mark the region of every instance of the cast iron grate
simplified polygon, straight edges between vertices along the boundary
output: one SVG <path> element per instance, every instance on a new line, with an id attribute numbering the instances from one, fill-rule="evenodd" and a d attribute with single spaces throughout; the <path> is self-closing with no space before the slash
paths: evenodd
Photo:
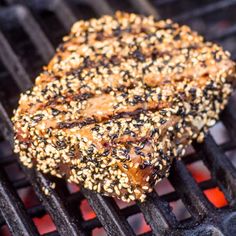
<path id="1" fill-rule="evenodd" d="M 83 189 L 71 191 L 71 186 L 66 185 L 65 181 L 49 178 L 33 170 L 29 170 L 20 165 L 12 151 L 12 127 L 9 119 L 12 115 L 12 111 L 16 106 L 19 93 L 31 87 L 33 83 L 31 79 L 37 75 L 42 65 L 48 62 L 60 40 L 68 31 L 73 22 L 77 19 L 85 19 L 105 14 L 111 14 L 117 9 L 155 15 L 158 19 L 170 17 L 181 23 L 186 23 L 203 34 L 209 39 L 216 41 L 232 52 L 232 58 L 236 59 L 236 49 L 235 45 L 236 31 L 236 17 L 234 13 L 236 9 L 236 0 L 195 0 L 191 1 L 183 0 L 127 0 L 123 1 L 89 0 L 1 0 L 0 5 L 0 166 L 0 234 L 9 230 L 10 235 L 41 235 L 35 224 L 35 218 L 46 217 L 55 226 L 54 230 L 42 235 L 97 235 L 95 229 L 103 227 L 108 235 L 174 235 L 236 235 L 236 176 L 235 163 L 232 152 L 236 149 L 236 96 L 232 96 L 227 107 L 221 116 L 221 120 L 228 131 L 228 140 L 219 144 L 209 132 L 203 144 L 194 144 L 194 152 L 190 153 L 181 161 L 175 161 L 169 179 L 163 180 L 171 186 L 169 191 L 163 193 L 161 187 L 156 189 L 148 198 L 145 203 L 134 203 L 125 205 L 110 198 L 104 197 Z M 191 168 L 200 161 L 209 173 L 208 178 L 201 180 L 197 179 L 192 175 Z M 212 189 L 217 189 L 225 199 L 225 206 L 220 207 L 211 203 L 211 198 L 205 193 Z M 134 229 L 130 219 L 138 214 L 145 218 L 147 226 L 145 231 L 140 233 Z M 174 202 L 180 202 L 188 214 L 186 218 L 180 220 L 172 207 Z M 96 214 L 89 218 L 84 217 L 81 203 L 87 200 Z M 27 190 L 34 202 L 29 205 L 22 200 L 22 191 Z M 46 195 L 42 189 L 49 188 L 50 194 Z M 55 189 L 51 188 L 52 181 L 57 183 Z"/>

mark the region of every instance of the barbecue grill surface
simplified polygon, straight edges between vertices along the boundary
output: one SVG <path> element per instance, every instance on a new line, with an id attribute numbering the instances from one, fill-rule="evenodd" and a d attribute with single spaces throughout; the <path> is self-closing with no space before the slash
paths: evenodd
<path id="1" fill-rule="evenodd" d="M 167 182 L 173 186 L 171 191 L 163 194 L 158 189 L 149 195 L 147 202 L 122 205 L 111 199 L 84 189 L 76 191 L 64 181 L 47 177 L 31 169 L 26 169 L 17 162 L 17 157 L 13 154 L 12 129 L 10 118 L 19 98 L 19 94 L 32 86 L 35 77 L 52 56 L 56 47 L 60 42 L 62 37 L 67 34 L 72 24 L 78 19 L 86 19 L 112 13 L 117 10 L 153 15 L 157 18 L 171 18 L 180 23 L 188 24 L 207 38 L 217 42 L 232 53 L 232 58 L 236 60 L 236 48 L 235 44 L 236 36 L 236 0 L 149 0 L 49 0 L 0 0 L 0 235 L 9 230 L 11 235 L 41 235 L 35 224 L 35 218 L 49 217 L 55 226 L 55 230 L 43 235 L 97 235 L 94 229 L 103 227 L 108 235 L 130 236 L 137 235 L 130 218 L 138 214 L 143 216 L 148 226 L 142 235 L 236 235 L 236 173 L 233 152 L 236 148 L 236 96 L 232 96 L 227 107 L 221 114 L 221 121 L 227 132 L 228 140 L 220 144 L 209 132 L 203 144 L 194 144 L 194 151 L 182 160 L 175 161 Z M 192 175 L 189 167 L 195 163 L 204 162 L 205 168 L 209 169 L 211 175 L 209 179 L 200 181 Z M 212 204 L 206 192 L 216 188 L 225 196 L 227 204 L 222 207 Z M 170 205 L 177 201 L 181 201 L 189 215 L 184 219 L 179 219 Z M 97 216 L 90 219 L 85 217 L 80 204 L 87 200 Z M 23 195 L 26 192 L 30 193 L 30 204 L 25 201 Z M 52 188 L 52 182 L 56 182 L 56 189 Z"/>

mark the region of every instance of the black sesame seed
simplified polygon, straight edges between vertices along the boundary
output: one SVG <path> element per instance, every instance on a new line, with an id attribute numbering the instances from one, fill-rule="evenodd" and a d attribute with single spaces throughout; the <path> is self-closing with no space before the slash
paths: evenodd
<path id="1" fill-rule="evenodd" d="M 132 100 L 133 104 L 135 104 L 139 103 L 143 101 L 143 98 L 142 97 L 138 95 L 134 95 L 133 102 Z"/>
<path id="2" fill-rule="evenodd" d="M 151 132 L 150 136 L 152 137 L 157 133 L 159 133 L 159 129 L 158 128 L 154 128 Z"/>
<path id="3" fill-rule="evenodd" d="M 126 169 L 128 169 L 128 165 L 124 164 L 123 163 L 123 167 Z"/>
<path id="4" fill-rule="evenodd" d="M 151 56 L 153 60 L 157 59 L 157 58 L 159 54 L 158 50 L 155 48 L 152 52 Z"/>
<path id="5" fill-rule="evenodd" d="M 176 41 L 180 40 L 180 34 L 176 34 L 173 39 Z"/>
<path id="6" fill-rule="evenodd" d="M 144 56 L 140 50 L 135 50 L 132 55 L 133 55 L 133 57 L 142 62 L 145 61 L 145 57 Z"/>
<path id="7" fill-rule="evenodd" d="M 52 115 L 55 116 L 59 115 L 60 111 L 54 108 L 50 109 L 52 110 Z"/>
<path id="8" fill-rule="evenodd" d="M 163 125 L 164 124 L 168 121 L 162 118 L 161 117 L 159 123 Z"/>
<path id="9" fill-rule="evenodd" d="M 163 109 L 160 111 L 161 116 L 162 114 L 164 117 L 167 113 L 167 111 Z"/>
<path id="10" fill-rule="evenodd" d="M 140 169 L 144 169 L 151 165 L 150 162 L 149 163 L 146 159 L 144 162 L 139 165 Z"/>
<path id="11" fill-rule="evenodd" d="M 131 138 L 132 137 L 136 137 L 136 135 L 132 130 L 130 133 Z"/>
<path id="12" fill-rule="evenodd" d="M 120 36 L 120 35 L 122 32 L 120 27 L 119 26 L 113 30 L 113 35 L 117 37 Z"/>
<path id="13" fill-rule="evenodd" d="M 119 65 L 120 64 L 120 60 L 117 56 L 113 55 L 110 59 L 110 62 L 114 65 Z"/>
<path id="14" fill-rule="evenodd" d="M 56 148 L 59 150 L 67 148 L 65 147 L 67 146 L 65 141 L 61 141 L 59 140 L 57 141 L 56 142 Z"/>
<path id="15" fill-rule="evenodd" d="M 182 116 L 186 115 L 185 114 L 185 111 L 183 107 L 179 107 L 179 108 L 176 114 Z"/>
<path id="16" fill-rule="evenodd" d="M 105 150 L 102 155 L 104 156 L 108 156 L 110 152 L 110 150 L 109 149 L 105 149 Z M 92 149 L 92 151 L 93 151 L 93 150 Z M 91 154 L 92 154 L 92 153 L 91 152 Z"/>
<path id="17" fill-rule="evenodd" d="M 113 140 L 117 138 L 118 136 L 118 134 L 111 134 L 110 136 L 111 140 Z"/>
<path id="18" fill-rule="evenodd" d="M 195 95 L 196 93 L 196 88 L 191 88 L 189 91 L 190 94 Z"/>
<path id="19" fill-rule="evenodd" d="M 38 122 L 42 120 L 44 116 L 43 114 L 38 114 L 32 117 L 32 119 L 33 121 Z"/>
<path id="20" fill-rule="evenodd" d="M 109 86 L 103 90 L 105 94 L 106 93 L 110 93 L 112 90 L 113 89 Z"/>

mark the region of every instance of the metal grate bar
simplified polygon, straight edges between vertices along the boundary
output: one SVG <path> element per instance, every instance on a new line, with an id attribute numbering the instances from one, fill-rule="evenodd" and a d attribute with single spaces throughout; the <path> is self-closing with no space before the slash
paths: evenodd
<path id="1" fill-rule="evenodd" d="M 139 204 L 139 206 L 141 210 L 144 214 L 144 216 L 147 222 L 151 227 L 153 231 L 156 235 L 164 234 L 166 231 L 172 227 L 174 228 L 177 224 L 177 220 L 172 212 L 170 207 L 168 203 L 159 198 L 155 191 L 153 191 L 148 197 L 147 201 L 143 203 Z"/>
<path id="2" fill-rule="evenodd" d="M 39 235 L 35 226 L 26 211 L 20 200 L 14 191 L 11 187 L 10 183 L 7 179 L 7 178 L 4 174 L 3 170 L 0 170 L 0 209 L 5 209 L 1 211 L 1 212 L 8 225 L 11 232 L 15 235 L 33 235 L 31 236 Z"/>
<path id="3" fill-rule="evenodd" d="M 15 54 L 11 47 L 1 32 L 0 33 L 0 49 L 1 47 L 0 53 L 0 57 L 3 63 L 7 69 L 8 69 L 17 85 L 20 89 L 22 91 L 24 91 L 28 89 L 32 86 L 32 83 L 28 75 L 25 70 L 22 66 L 18 58 Z M 21 78 L 21 80 L 18 79 Z"/>
<path id="4" fill-rule="evenodd" d="M 117 205 L 114 202 L 114 200 L 106 197 L 101 196 L 101 195 L 96 193 L 92 193 L 91 191 L 84 189 L 82 191 L 85 196 L 96 213 L 97 216 L 101 223 L 104 227 L 108 235 L 115 236 L 125 236 L 129 235 L 130 236 L 135 235 L 131 227 L 123 216 L 119 213 Z"/>
<path id="5" fill-rule="evenodd" d="M 4 0 L 3 1 L 7 3 L 5 4 L 11 4 L 16 0 Z"/>
<path id="6" fill-rule="evenodd" d="M 232 53 L 231 54 L 231 59 L 234 61 L 236 61 L 236 52 Z"/>
<path id="7" fill-rule="evenodd" d="M 50 1 L 50 4 L 57 16 L 60 20 L 61 22 L 68 31 L 69 31 L 72 25 L 76 20 L 77 18 L 71 10 L 66 1 L 62 0 L 53 0 L 55 1 Z"/>
<path id="8" fill-rule="evenodd" d="M 211 180 L 207 180 L 199 183 L 199 186 L 201 189 L 203 191 L 207 189 L 209 189 L 217 187 L 217 182 L 213 179 L 209 179 Z"/>
<path id="9" fill-rule="evenodd" d="M 102 226 L 99 220 L 97 219 L 99 218 L 95 218 L 90 220 L 84 221 L 82 223 L 83 228 L 87 230 L 91 230 L 97 227 L 102 227 Z"/>
<path id="10" fill-rule="evenodd" d="M 135 205 L 128 206 L 123 209 L 121 209 L 122 213 L 125 217 L 129 217 L 130 215 L 134 215 L 140 213 L 140 209 L 137 204 L 133 204 Z"/>
<path id="11" fill-rule="evenodd" d="M 188 171 L 186 167 L 181 160 L 174 160 L 174 162 L 172 166 L 172 170 L 170 173 L 169 179 L 172 184 L 178 193 L 185 205 L 189 211 L 197 220 L 201 219 L 210 213 L 211 207 L 207 200 L 200 189 L 195 181 Z"/>
<path id="12" fill-rule="evenodd" d="M 70 215 L 65 208 L 61 200 L 57 194 L 54 190 L 50 188 L 50 184 L 48 180 L 40 173 L 32 169 L 28 169 L 21 165 L 23 170 L 27 175 L 38 196 L 43 202 L 46 208 L 52 217 L 54 222 L 56 225 L 61 235 L 85 235 L 80 228 L 76 222 L 75 217 L 71 216 Z M 11 127 L 11 129 L 8 133 L 8 135 L 4 135 L 6 139 L 10 141 L 13 148 L 12 133 L 12 125 L 10 120 L 6 112 L 0 103 L 0 116 L 7 125 Z M 43 188 L 50 190 L 50 195 L 46 195 L 42 192 Z"/>
<path id="13" fill-rule="evenodd" d="M 212 179 L 208 180 L 207 180 L 199 183 L 199 188 L 203 191 L 207 189 L 216 187 L 217 185 L 216 181 Z M 165 194 L 159 197 L 162 199 L 166 201 L 167 202 L 171 202 L 176 201 L 180 199 L 179 195 L 174 191 L 175 192 L 172 192 Z"/>
<path id="14" fill-rule="evenodd" d="M 180 0 L 152 0 L 152 1 L 155 5 L 160 7 L 161 6 L 172 3 L 179 1 Z"/>
<path id="15" fill-rule="evenodd" d="M 211 171 L 212 176 L 213 176 L 224 193 L 229 201 L 230 205 L 235 205 L 236 201 L 236 171 L 235 169 L 229 160 L 228 160 L 223 151 L 215 142 L 210 134 L 208 134 L 206 138 L 204 143 L 200 145 L 196 145 L 199 147 L 203 150 L 203 157 L 207 165 Z"/>
<path id="16" fill-rule="evenodd" d="M 228 104 L 222 114 L 221 117 L 222 120 L 227 129 L 234 141 L 236 141 L 236 112 L 235 114 L 236 108 L 236 92 L 234 92 L 234 93 L 230 98 Z"/>
<path id="17" fill-rule="evenodd" d="M 60 236 L 57 231 L 53 231 L 55 232 L 50 232 L 43 235 L 45 236 Z"/>
<path id="18" fill-rule="evenodd" d="M 6 222 L 3 216 L 2 215 L 1 210 L 0 213 L 0 228 L 6 224 Z"/>
<path id="19" fill-rule="evenodd" d="M 108 1 L 104 0 L 95 0 L 97 1 L 91 0 L 75 0 L 76 2 L 81 3 L 81 2 L 88 5 L 96 12 L 100 15 L 110 15 L 114 14 L 114 10 L 113 9 L 108 3 Z"/>
<path id="20" fill-rule="evenodd" d="M 1 132 L 7 141 L 10 143 L 11 147 L 13 147 L 13 135 L 11 131 L 12 129 L 13 131 L 13 127 L 9 117 L 8 116 L 7 112 L 6 111 L 1 102 L 0 103 L 0 124 L 2 127 Z"/>
<path id="21" fill-rule="evenodd" d="M 81 235 L 85 235 L 84 233 L 78 224 L 75 217 L 69 214 L 69 213 L 66 209 L 62 201 L 59 197 L 55 190 L 52 189 L 49 182 L 41 173 L 36 171 L 33 169 L 28 169 L 24 167 L 23 168 L 27 175 L 30 180 L 31 183 L 35 190 L 38 197 L 43 200 L 44 205 L 50 214 L 53 220 L 56 225 L 58 230 L 61 235 L 74 235 L 76 236 Z M 42 191 L 43 189 L 44 188 L 49 190 L 49 195 L 44 195 L 46 194 Z"/>
<path id="22" fill-rule="evenodd" d="M 152 232 L 149 232 L 141 234 L 138 236 L 153 236 L 153 233 Z"/>
<path id="23" fill-rule="evenodd" d="M 26 187 L 30 186 L 30 184 L 28 180 L 26 180 L 28 179 L 24 177 L 22 178 L 21 178 L 13 182 L 13 184 L 14 188 L 18 189 L 22 188 L 26 188 Z"/>
<path id="24" fill-rule="evenodd" d="M 31 218 L 37 217 L 41 217 L 46 214 L 46 212 L 43 206 L 41 205 L 38 205 L 31 207 L 27 209 L 26 210 L 28 214 Z M 1 214 L 0 217 L 0 227 L 6 224 L 5 220 Z"/>
<path id="25" fill-rule="evenodd" d="M 25 5 L 30 8 L 32 7 L 33 10 L 36 10 L 33 8 L 37 7 L 35 8 L 41 7 L 52 11 L 56 14 L 58 18 L 61 22 L 64 27 L 68 30 L 70 30 L 72 24 L 76 21 L 77 17 L 74 14 L 71 9 L 68 5 L 66 0 L 49 0 L 51 1 L 45 0 L 40 0 L 40 2 L 37 0 L 27 0 L 29 1 L 21 0 L 11 0 L 11 3 L 9 4 L 20 4 Z"/>
<path id="26" fill-rule="evenodd" d="M 84 199 L 84 197 L 81 191 L 78 192 L 70 194 L 67 200 L 67 201 L 71 202 L 75 202 L 78 203 Z"/>
<path id="27" fill-rule="evenodd" d="M 1 156 L 0 160 L 0 164 L 5 165 L 7 165 L 15 162 L 16 161 L 13 155 L 9 155 L 11 156 L 3 156 L 5 157 Z M 1 128 L 1 123 L 0 126 Z"/>
<path id="28" fill-rule="evenodd" d="M 46 214 L 46 212 L 45 208 L 41 205 L 38 205 L 31 207 L 27 209 L 28 214 L 32 217 L 30 218 L 36 217 L 40 217 Z"/>
<path id="29" fill-rule="evenodd" d="M 195 153 L 191 154 L 188 155 L 183 157 L 182 160 L 185 164 L 189 164 L 197 161 L 200 160 L 199 155 L 198 155 Z"/>
<path id="30" fill-rule="evenodd" d="M 225 30 L 216 32 L 215 34 L 211 36 L 210 34 L 207 38 L 209 40 L 225 40 L 223 39 L 228 38 L 232 36 L 236 35 L 236 25 L 234 25 L 230 27 Z"/>
<path id="31" fill-rule="evenodd" d="M 160 198 L 164 200 L 164 201 L 171 202 L 179 200 L 180 197 L 179 196 L 175 191 L 168 193 L 160 196 Z"/>
<path id="32" fill-rule="evenodd" d="M 129 0 L 132 4 L 135 10 L 136 9 L 137 9 L 139 13 L 147 15 L 151 15 L 155 17 L 157 19 L 161 18 L 160 17 L 160 16 L 156 8 L 153 7 L 148 0 Z"/>
<path id="33" fill-rule="evenodd" d="M 51 57 L 52 57 L 54 53 L 54 49 L 53 47 L 43 32 L 38 24 L 34 19 L 30 12 L 28 11 L 26 7 L 19 5 L 14 5 L 16 6 L 12 6 L 12 7 L 16 13 L 18 19 L 33 42 L 39 51 L 40 55 L 41 55 L 45 62 L 48 62 Z"/>
<path id="34" fill-rule="evenodd" d="M 218 2 L 206 5 L 207 6 L 200 7 L 191 11 L 184 13 L 172 18 L 176 21 L 182 21 L 180 22 L 187 20 L 191 18 L 192 19 L 197 17 L 201 17 L 208 14 L 211 14 L 216 11 L 221 10 L 221 11 L 236 4 L 236 0 L 232 0 L 228 1 L 223 0 Z"/>
<path id="35" fill-rule="evenodd" d="M 220 146 L 222 150 L 227 151 L 234 149 L 236 149 L 236 143 L 231 141 L 227 142 L 221 145 Z"/>

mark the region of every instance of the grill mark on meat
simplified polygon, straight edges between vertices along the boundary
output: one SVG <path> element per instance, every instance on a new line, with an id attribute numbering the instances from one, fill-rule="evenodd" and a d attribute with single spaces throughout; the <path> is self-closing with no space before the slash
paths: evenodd
<path id="1" fill-rule="evenodd" d="M 112 115 L 108 117 L 105 118 L 107 119 L 102 119 L 88 118 L 82 121 L 78 122 L 79 121 L 66 122 L 62 122 L 58 123 L 56 128 L 60 129 L 67 128 L 65 129 L 70 129 L 76 127 L 82 128 L 84 126 L 96 123 L 102 123 L 108 120 L 116 120 L 122 118 L 134 118 L 141 114 L 141 113 L 148 112 L 153 112 L 158 110 L 159 109 L 167 107 L 167 105 L 162 107 L 160 106 L 158 106 L 154 108 L 143 110 L 145 109 L 139 108 L 132 112 L 122 112 L 115 115 Z"/>
<path id="2" fill-rule="evenodd" d="M 143 83 L 146 83 L 141 78 L 137 78 L 133 77 L 133 79 L 129 74 L 129 80 L 121 86 L 118 83 L 118 86 L 112 86 L 108 85 L 104 87 L 98 88 L 102 93 L 107 93 L 113 91 L 119 91 L 124 92 L 135 87 L 137 84 L 138 86 L 137 81 L 139 81 Z M 70 92 L 68 92 L 64 95 L 63 95 L 63 99 L 62 103 L 66 101 L 76 100 L 79 98 L 80 101 L 87 100 L 87 99 L 83 97 L 86 95 L 90 95 L 86 98 L 91 98 L 91 97 L 96 95 L 94 90 L 92 90 L 88 85 L 84 85 L 82 83 L 78 91 L 82 90 L 86 90 L 80 94 L 75 94 L 74 96 L 74 91 Z M 42 101 L 43 105 L 38 107 L 44 109 L 47 105 L 54 104 L 61 104 L 57 100 L 62 98 L 61 94 L 57 95 L 55 95 L 55 96 L 48 99 L 47 103 L 46 105 Z M 75 72 L 80 71 L 81 73 L 83 68 L 84 70 L 84 65 L 80 67 L 71 69 L 71 71 L 69 71 L 65 74 L 68 76 L 76 74 L 77 75 L 74 75 L 80 77 L 78 73 Z M 51 78 L 55 77 L 56 78 L 51 81 L 56 81 L 61 79 L 61 78 L 55 75 L 51 74 Z M 99 62 L 97 65 L 95 61 L 94 62 L 94 67 L 98 67 L 100 66 Z M 169 52 L 165 51 L 162 55 L 169 55 Z M 46 88 L 42 88 L 42 92 L 49 90 Z M 148 71 L 148 67 L 144 69 Z M 111 74 L 111 78 L 115 75 Z M 156 86 L 152 86 L 153 88 L 158 87 Z M 148 60 L 151 57 L 147 57 Z M 132 84 L 130 80 L 130 78 L 132 80 Z M 50 84 L 46 86 L 50 87 Z M 174 53 L 173 51 L 172 58 Z M 106 59 L 105 56 L 104 59 Z M 129 71 L 126 72 L 129 73 Z M 77 79 L 76 77 L 74 78 Z M 38 110 L 33 110 L 36 111 Z"/>

